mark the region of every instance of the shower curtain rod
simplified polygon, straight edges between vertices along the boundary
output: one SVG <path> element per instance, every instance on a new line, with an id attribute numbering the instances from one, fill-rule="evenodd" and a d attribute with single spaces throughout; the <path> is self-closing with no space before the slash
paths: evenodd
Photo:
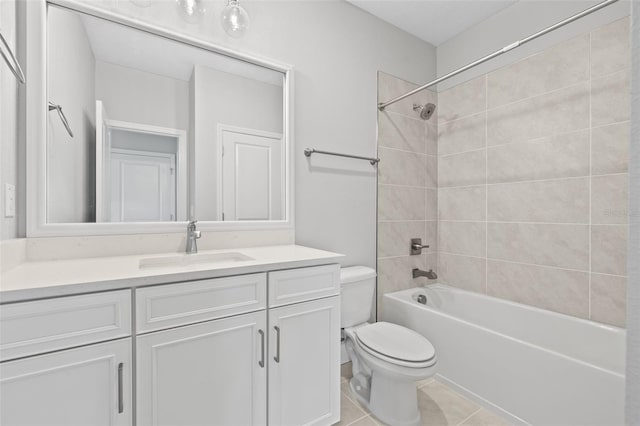
<path id="1" fill-rule="evenodd" d="M 378 108 L 381 112 L 388 106 L 419 92 L 455 76 L 463 72 L 483 63 L 544 35 L 592 13 L 597 11 L 618 1 L 619 0 L 606 0 L 555 24 L 525 38 L 508 45 L 486 56 L 468 64 L 443 76 L 406 93 L 402 95 L 385 102 L 378 103 Z"/>

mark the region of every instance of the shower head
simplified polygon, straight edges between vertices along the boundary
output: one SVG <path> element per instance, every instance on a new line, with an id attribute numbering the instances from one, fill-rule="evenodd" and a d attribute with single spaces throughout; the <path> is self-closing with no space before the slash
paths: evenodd
<path id="1" fill-rule="evenodd" d="M 420 118 L 424 120 L 426 120 L 430 119 L 434 112 L 436 108 L 435 104 L 431 103 L 428 103 L 424 105 L 413 104 L 413 110 L 419 112 Z"/>

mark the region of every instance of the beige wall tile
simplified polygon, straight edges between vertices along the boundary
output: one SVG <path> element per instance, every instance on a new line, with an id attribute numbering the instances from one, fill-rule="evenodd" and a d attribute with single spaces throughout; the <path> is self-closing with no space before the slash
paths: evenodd
<path id="1" fill-rule="evenodd" d="M 423 245 L 429 245 L 430 247 L 422 250 L 423 253 L 432 254 L 437 254 L 438 243 L 437 239 L 438 223 L 437 221 L 426 221 L 425 224 L 425 237 L 423 240 Z"/>
<path id="2" fill-rule="evenodd" d="M 425 191 L 423 188 L 411 187 L 405 187 L 389 185 L 378 185 L 378 220 L 425 220 Z"/>
<path id="3" fill-rule="evenodd" d="M 438 117 L 439 123 L 450 121 L 463 117 L 484 111 L 486 107 L 486 76 L 482 76 L 458 85 L 445 91 L 438 93 L 439 112 Z"/>
<path id="4" fill-rule="evenodd" d="M 378 102 L 385 102 L 390 100 L 416 88 L 418 85 L 398 78 L 383 72 L 378 72 Z M 434 91 L 425 90 L 410 97 L 386 107 L 385 111 L 395 112 L 403 114 L 407 116 L 418 116 L 412 108 L 414 103 L 423 104 L 427 102 L 431 102 L 436 103 L 437 95 Z"/>
<path id="5" fill-rule="evenodd" d="M 436 106 L 436 110 L 434 114 L 431 119 L 427 121 L 425 125 L 427 134 L 427 140 L 426 144 L 427 150 L 427 154 L 432 155 L 438 155 L 438 129 L 437 118 L 438 110 Z"/>
<path id="6" fill-rule="evenodd" d="M 426 146 L 427 128 L 422 120 L 413 117 L 411 118 L 397 113 L 385 112 L 378 112 L 378 146 L 393 148 L 420 153 L 426 153 Z"/>
<path id="7" fill-rule="evenodd" d="M 585 129 L 578 131 L 530 141 L 503 145 L 488 148 L 487 155 L 487 178 L 489 183 L 512 182 L 518 181 L 583 176 L 589 176 L 589 131 Z"/>
<path id="8" fill-rule="evenodd" d="M 379 148 L 378 153 L 381 161 L 378 166 L 378 182 L 382 184 L 408 185 L 417 186 L 425 186 L 427 172 L 426 159 L 426 155 L 417 154 L 393 149 L 383 148 Z"/>
<path id="9" fill-rule="evenodd" d="M 629 68 L 631 63 L 630 34 L 630 18 L 626 17 L 594 30 L 591 34 L 591 73 L 592 77 L 596 77 L 608 74 L 625 69 Z"/>
<path id="10" fill-rule="evenodd" d="M 411 238 L 421 238 L 426 242 L 426 226 L 425 222 L 419 221 L 411 222 L 378 222 L 378 257 L 401 256 L 406 256 L 410 255 L 410 242 Z"/>
<path id="11" fill-rule="evenodd" d="M 589 224 L 589 177 L 580 178 L 488 185 L 487 190 L 487 220 L 492 221 L 527 222 L 576 223 Z"/>
<path id="12" fill-rule="evenodd" d="M 626 70 L 592 80 L 591 99 L 591 122 L 593 127 L 605 125 L 629 120 L 630 116 L 630 70 Z"/>
<path id="13" fill-rule="evenodd" d="M 549 310 L 588 319 L 589 311 L 589 273 L 542 266 L 528 265 L 489 260 L 487 266 L 487 291 L 490 295 Z"/>
<path id="14" fill-rule="evenodd" d="M 593 224 L 622 224 L 627 223 L 628 207 L 628 174 L 620 174 L 618 175 L 608 175 L 592 177 L 591 190 L 591 219 Z"/>
<path id="15" fill-rule="evenodd" d="M 420 285 L 424 285 L 426 278 L 422 278 L 414 280 L 411 274 L 412 268 L 419 268 L 423 270 L 427 268 L 427 255 L 419 255 L 417 256 L 408 256 L 378 259 L 377 268 L 378 277 L 377 282 L 377 295 L 378 319 L 384 318 L 383 296 L 387 293 L 413 288 Z"/>
<path id="16" fill-rule="evenodd" d="M 438 246 L 441 252 L 456 254 L 461 254 L 471 256 L 486 256 L 486 223 L 482 222 L 458 222 L 440 221 L 438 232 Z"/>
<path id="17" fill-rule="evenodd" d="M 429 188 L 425 190 L 426 206 L 426 215 L 425 220 L 438 220 L 438 189 L 429 189 Z"/>
<path id="18" fill-rule="evenodd" d="M 591 268 L 592 272 L 619 275 L 626 275 L 627 265 L 627 249 L 628 227 L 625 225 L 595 225 L 591 227 Z"/>
<path id="19" fill-rule="evenodd" d="M 486 146 L 486 112 L 481 113 L 469 116 L 453 121 L 440 124 L 438 128 L 438 151 L 439 155 L 445 155 L 458 153 L 483 148 Z"/>
<path id="20" fill-rule="evenodd" d="M 535 139 L 561 133 L 565 133 L 587 128 L 589 124 L 589 83 L 581 83 L 576 85 L 514 103 L 488 111 L 487 122 L 487 142 L 488 146 Z"/>
<path id="21" fill-rule="evenodd" d="M 493 223 L 488 223 L 487 232 L 487 249 L 489 259 L 504 260 L 588 271 L 589 257 L 589 226 L 565 224 L 560 225 L 552 224 Z"/>
<path id="22" fill-rule="evenodd" d="M 592 274 L 591 279 L 591 319 L 595 321 L 601 322 L 621 327 L 625 327 L 626 303 L 626 285 L 627 281 L 626 277 L 622 277 L 609 275 Z"/>
<path id="23" fill-rule="evenodd" d="M 591 132 L 591 148 L 592 174 L 596 175 L 618 173 L 623 173 L 628 171 L 628 154 L 630 139 L 630 128 L 629 121 L 595 128 Z"/>
<path id="24" fill-rule="evenodd" d="M 437 188 L 438 184 L 438 156 L 428 155 L 426 158 L 426 179 L 425 186 L 429 188 Z"/>
<path id="25" fill-rule="evenodd" d="M 463 186 L 482 184 L 486 183 L 486 150 L 474 151 L 458 154 L 439 157 L 438 168 L 438 182 L 440 187 Z"/>
<path id="26" fill-rule="evenodd" d="M 511 65 L 498 69 L 488 75 L 488 107 L 492 108 L 533 96 L 572 85 L 589 79 L 589 35 L 585 34 L 559 44 Z"/>
<path id="27" fill-rule="evenodd" d="M 467 290 L 481 293 L 485 293 L 486 279 L 486 258 L 472 257 L 443 253 L 439 253 L 437 272 L 439 277 L 438 282 Z"/>
<path id="28" fill-rule="evenodd" d="M 486 185 L 450 188 L 441 188 L 438 192 L 438 216 L 440 220 L 455 220 L 484 221 L 486 218 Z"/>

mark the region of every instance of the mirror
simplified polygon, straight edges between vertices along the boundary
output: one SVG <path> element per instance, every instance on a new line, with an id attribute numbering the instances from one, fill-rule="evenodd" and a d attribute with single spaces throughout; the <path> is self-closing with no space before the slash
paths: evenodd
<path id="1" fill-rule="evenodd" d="M 172 222 L 196 219 L 203 221 L 286 221 L 287 144 L 285 138 L 285 99 L 286 73 L 115 22 L 48 4 L 47 11 L 47 76 L 46 223 L 72 223 Z"/>

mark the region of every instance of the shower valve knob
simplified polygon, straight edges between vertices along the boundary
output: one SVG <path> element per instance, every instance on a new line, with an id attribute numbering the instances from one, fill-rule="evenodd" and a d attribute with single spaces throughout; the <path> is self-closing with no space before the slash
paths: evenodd
<path id="1" fill-rule="evenodd" d="M 410 254 L 413 255 L 418 255 L 422 254 L 422 249 L 425 248 L 429 248 L 429 245 L 423 245 L 422 243 L 422 239 L 420 238 L 412 238 L 411 241 L 411 250 Z"/>

